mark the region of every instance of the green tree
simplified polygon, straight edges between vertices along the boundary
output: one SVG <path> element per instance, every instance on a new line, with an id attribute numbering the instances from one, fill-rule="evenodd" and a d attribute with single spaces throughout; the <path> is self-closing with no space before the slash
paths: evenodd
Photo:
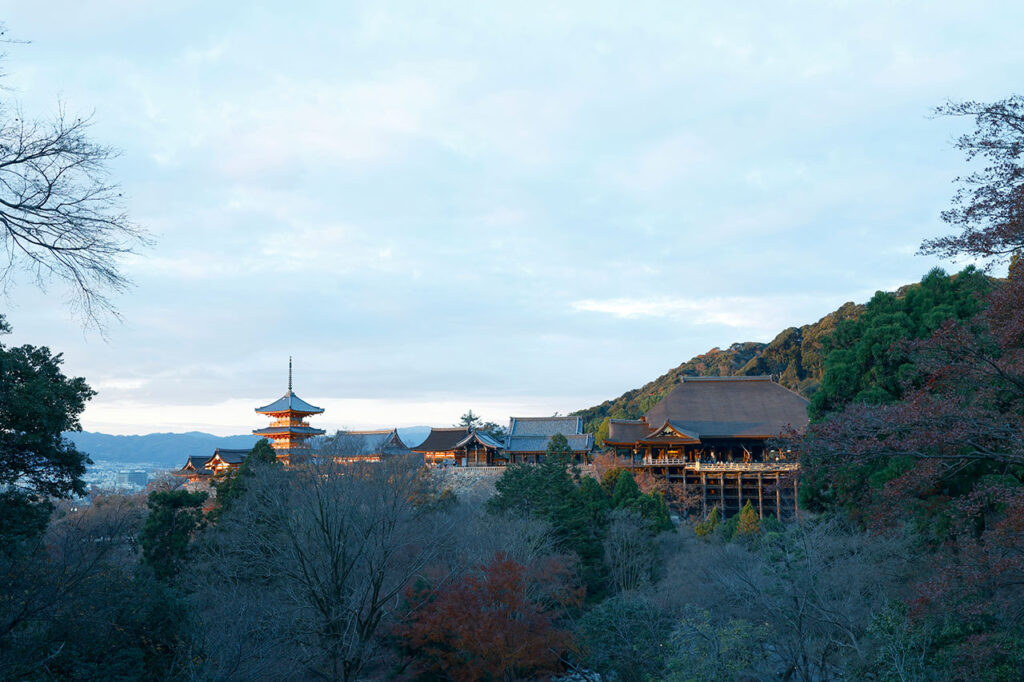
<path id="1" fill-rule="evenodd" d="M 277 457 L 268 440 L 264 438 L 258 441 L 237 470 L 232 471 L 220 481 L 214 481 L 213 485 L 216 491 L 216 506 L 211 513 L 211 520 L 215 520 L 244 495 L 248 480 L 252 478 L 255 469 L 260 466 L 269 466 L 278 465 Z"/>
<path id="2" fill-rule="evenodd" d="M 738 517 L 738 522 L 735 535 L 742 536 L 755 535 L 760 533 L 760 521 L 757 513 L 753 508 L 749 499 L 743 507 Z"/>
<path id="3" fill-rule="evenodd" d="M 670 531 L 674 529 L 663 493 L 656 491 L 648 494 L 641 494 L 633 503 L 632 508 L 640 514 L 648 523 L 652 532 L 657 533 Z"/>
<path id="4" fill-rule="evenodd" d="M 581 477 L 578 492 L 582 507 L 585 512 L 586 516 L 595 527 L 603 527 L 607 522 L 607 515 L 611 510 L 610 500 L 603 487 L 593 477 Z"/>
<path id="5" fill-rule="evenodd" d="M 623 471 L 617 478 L 612 496 L 612 506 L 617 509 L 633 507 L 641 495 L 640 490 L 631 472 L 627 471 Z"/>
<path id="6" fill-rule="evenodd" d="M 176 575 L 187 558 L 190 543 L 194 535 L 205 523 L 202 506 L 208 496 L 206 492 L 192 492 L 185 490 L 154 491 L 148 496 L 147 505 L 150 510 L 139 536 L 144 562 L 151 567 L 157 578 L 168 580 Z"/>
<path id="7" fill-rule="evenodd" d="M 711 534 L 716 530 L 720 523 L 718 507 L 713 507 L 710 513 L 706 519 L 696 524 L 695 529 L 697 536 L 703 539 L 708 539 Z"/>
<path id="8" fill-rule="evenodd" d="M 810 413 L 812 419 L 819 420 L 829 413 L 842 410 L 849 403 L 890 404 L 900 399 L 908 387 L 918 381 L 920 372 L 913 361 L 910 342 L 927 338 L 949 319 L 965 320 L 978 312 L 982 305 L 982 296 L 991 289 L 990 280 L 981 272 L 972 266 L 951 277 L 938 267 L 929 272 L 918 285 L 910 286 L 898 292 L 878 292 L 865 307 L 860 317 L 842 320 L 822 342 L 825 350 L 824 371 L 820 387 L 811 398 Z"/>
<path id="9" fill-rule="evenodd" d="M 571 460 L 573 453 L 567 439 L 564 435 L 559 433 L 550 437 L 546 451 L 546 457 L 550 459 L 555 458 L 564 458 L 567 462 Z"/>
<path id="10" fill-rule="evenodd" d="M 456 425 L 468 429 L 475 429 L 480 428 L 483 424 L 483 420 L 480 416 L 476 414 L 470 409 L 460 417 L 460 422 Z"/>
<path id="11" fill-rule="evenodd" d="M 610 417 L 606 417 L 601 420 L 595 432 L 595 443 L 598 448 L 603 447 L 604 441 L 609 435 L 610 427 Z"/>
<path id="12" fill-rule="evenodd" d="M 487 508 L 491 513 L 533 517 L 550 523 L 556 545 L 563 551 L 573 552 L 579 557 L 581 578 L 593 596 L 604 590 L 604 574 L 602 536 L 604 526 L 594 524 L 595 517 L 600 518 L 602 509 L 595 503 L 593 486 L 588 483 L 582 494 L 579 478 L 572 470 L 564 436 L 556 436 L 551 438 L 546 459 L 538 465 L 519 464 L 507 467 L 495 485 L 496 493 L 487 503 Z"/>
<path id="13" fill-rule="evenodd" d="M 83 378 L 69 378 L 61 372 L 62 354 L 52 354 L 49 348 L 27 345 L 7 347 L 0 343 L 0 518 L 5 522 L 0 528 L 0 544 L 6 545 L 15 538 L 37 537 L 45 528 L 50 509 L 48 497 L 68 497 L 84 494 L 85 486 L 82 477 L 91 461 L 63 436 L 63 432 L 81 430 L 79 417 L 88 401 L 94 394 Z M 0 314 L 0 335 L 10 333 L 10 327 Z"/>
<path id="14" fill-rule="evenodd" d="M 663 495 L 659 492 L 654 492 L 647 494 L 642 493 L 633 475 L 630 471 L 620 468 L 611 470 L 605 473 L 602 482 L 605 490 L 611 490 L 610 503 L 611 509 L 622 509 L 637 512 L 649 525 L 652 532 L 657 533 L 673 530 L 674 526 L 671 522 L 668 508 Z"/>

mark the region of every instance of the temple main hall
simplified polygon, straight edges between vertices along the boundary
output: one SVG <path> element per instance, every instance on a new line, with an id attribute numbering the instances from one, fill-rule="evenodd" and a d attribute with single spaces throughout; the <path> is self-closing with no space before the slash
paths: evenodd
<path id="1" fill-rule="evenodd" d="M 802 432 L 808 424 L 806 399 L 773 381 L 770 376 L 745 376 L 741 377 L 683 377 L 678 385 L 639 420 L 611 419 L 604 444 L 631 467 L 667 477 L 668 481 L 699 497 L 699 506 L 704 514 L 716 505 L 726 517 L 737 513 L 748 500 L 759 514 L 787 518 L 799 514 L 797 480 L 799 465 L 793 454 L 773 448 L 772 441 L 790 432 Z"/>

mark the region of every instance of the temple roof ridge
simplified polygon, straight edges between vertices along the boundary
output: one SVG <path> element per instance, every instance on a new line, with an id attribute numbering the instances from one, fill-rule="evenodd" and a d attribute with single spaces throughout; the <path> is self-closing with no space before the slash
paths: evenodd
<path id="1" fill-rule="evenodd" d="M 316 414 L 323 413 L 324 409 L 313 405 L 303 400 L 289 390 L 279 399 L 265 406 L 256 408 L 254 412 L 265 414 L 270 414 L 286 412 L 296 412 L 306 414 Z"/>

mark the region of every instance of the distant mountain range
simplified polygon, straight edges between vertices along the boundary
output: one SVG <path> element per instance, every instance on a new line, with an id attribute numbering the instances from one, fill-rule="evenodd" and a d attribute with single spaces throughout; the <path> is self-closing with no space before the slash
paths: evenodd
<path id="1" fill-rule="evenodd" d="M 141 435 L 115 435 L 83 431 L 64 434 L 79 450 L 89 454 L 92 459 L 123 463 L 127 465 L 150 464 L 160 468 L 180 468 L 188 456 L 210 454 L 217 448 L 251 448 L 258 439 L 252 435 L 236 435 L 223 437 L 201 432 L 171 433 L 157 433 Z M 422 442 L 429 432 L 430 427 L 424 426 L 398 428 L 399 435 L 407 445 L 414 446 Z"/>

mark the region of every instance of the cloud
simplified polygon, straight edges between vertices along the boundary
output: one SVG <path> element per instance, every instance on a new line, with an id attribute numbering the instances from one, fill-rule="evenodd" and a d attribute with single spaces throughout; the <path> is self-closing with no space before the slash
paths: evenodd
<path id="1" fill-rule="evenodd" d="M 572 310 L 579 313 L 594 313 L 624 320 L 662 319 L 694 325 L 716 325 L 755 334 L 763 338 L 771 338 L 795 320 L 803 320 L 801 324 L 813 321 L 807 317 L 831 304 L 820 297 L 796 294 L 763 297 L 741 296 L 699 298 L 656 297 L 636 298 L 581 299 L 571 303 Z"/>

